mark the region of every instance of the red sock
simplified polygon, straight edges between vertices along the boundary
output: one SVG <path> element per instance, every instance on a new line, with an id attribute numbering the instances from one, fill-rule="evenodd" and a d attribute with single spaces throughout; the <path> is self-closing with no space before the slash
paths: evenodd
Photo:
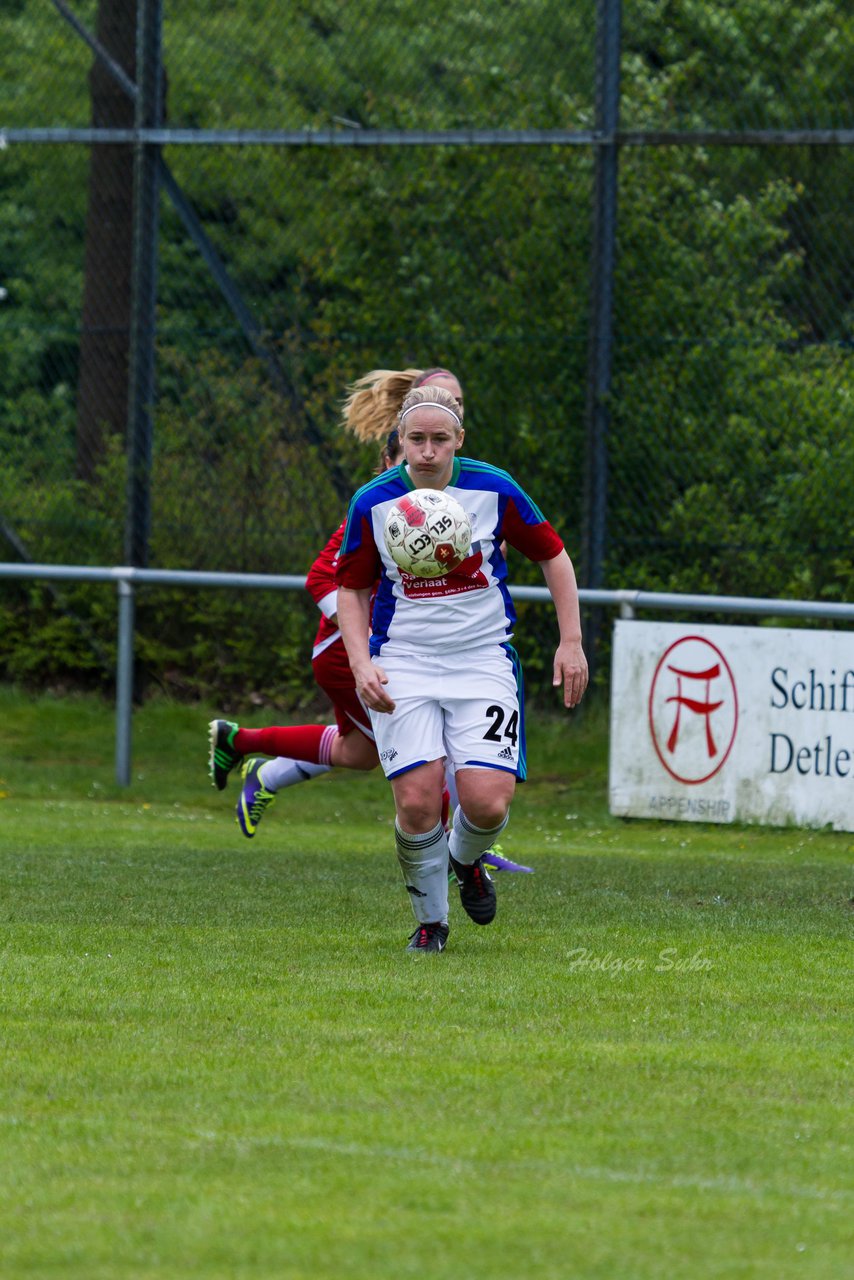
<path id="1" fill-rule="evenodd" d="M 294 727 L 276 726 L 260 729 L 239 729 L 233 739 L 233 747 L 241 756 L 262 755 L 273 757 L 281 756 L 317 764 L 330 764 L 331 745 L 338 735 L 337 726 L 303 725 Z"/>
<path id="2" fill-rule="evenodd" d="M 449 818 L 450 794 L 446 785 L 443 790 L 442 797 L 441 820 L 443 828 L 447 831 Z"/>

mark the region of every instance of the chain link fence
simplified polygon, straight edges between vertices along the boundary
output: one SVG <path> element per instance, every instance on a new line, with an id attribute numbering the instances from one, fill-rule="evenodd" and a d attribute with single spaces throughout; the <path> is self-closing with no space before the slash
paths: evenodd
<path id="1" fill-rule="evenodd" d="M 0 1 L 0 533 L 4 559 L 224 570 L 297 574 L 306 569 L 375 459 L 340 430 L 339 407 L 346 384 L 373 367 L 449 365 L 467 390 L 467 449 L 513 470 L 561 530 L 585 585 L 805 598 L 854 599 L 854 110 L 854 20 L 841 0 L 810 3 L 651 0 L 464 4 L 381 0 L 154 4 L 151 0 Z M 278 687 L 301 684 L 310 614 L 286 599 L 220 600 L 162 593 L 139 611 L 143 656 L 158 680 L 196 692 L 202 679 Z M 59 616 L 44 587 L 3 587 L 0 668 L 15 679 L 101 669 L 92 636 L 110 645 L 110 610 L 90 587 L 66 593 Z M 138 268 L 146 226 L 156 252 L 156 332 L 151 395 L 140 389 Z M 155 73 L 163 107 L 139 134 L 138 11 L 163 26 Z M 128 538 L 139 493 L 127 470 L 136 409 L 149 416 L 142 532 Z M 157 164 L 158 209 L 145 225 L 134 202 L 134 165 L 144 153 Z M 615 176 L 611 257 L 602 182 L 609 155 Z M 608 92 L 618 116 L 616 132 L 602 129 Z M 514 579 L 536 581 L 536 569 L 513 563 Z M 607 48 L 620 67 L 609 90 Z"/>

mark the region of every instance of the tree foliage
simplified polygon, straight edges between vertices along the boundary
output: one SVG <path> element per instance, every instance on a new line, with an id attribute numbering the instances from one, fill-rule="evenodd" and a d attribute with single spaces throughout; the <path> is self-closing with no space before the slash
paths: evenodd
<path id="1" fill-rule="evenodd" d="M 281 398 L 247 344 L 175 212 L 164 202 L 161 224 L 152 563 L 172 566 L 301 572 L 340 518 L 346 483 L 360 483 L 375 459 L 341 432 L 337 415 L 345 383 L 372 367 L 443 363 L 458 371 L 466 387 L 469 450 L 513 470 L 559 528 L 577 562 L 582 524 L 593 156 L 588 147 L 181 147 L 166 157 L 283 369 L 291 394 Z M 707 147 L 623 147 L 621 151 L 606 585 L 775 596 L 854 598 L 853 319 L 854 153 L 850 147 Z M 439 6 L 402 0 L 191 3 L 165 14 L 169 123 L 182 127 L 325 129 L 591 128 L 593 123 L 593 10 L 551 3 Z M 0 513 L 37 559 L 109 563 L 121 558 L 125 482 L 120 441 L 113 440 L 91 484 L 73 478 L 88 157 L 85 147 L 13 147 L 0 152 L 0 389 Z M 626 129 L 851 127 L 849 85 L 854 82 L 854 22 L 835 0 L 785 8 L 781 0 L 640 0 L 624 7 L 621 122 Z M 153 594 L 140 603 L 141 645 L 152 673 L 190 692 L 247 681 L 300 696 L 312 610 L 286 601 Z M 0 124 L 87 123 L 89 58 L 76 36 L 34 0 L 2 5 L 8 37 L 0 49 Z M 78 617 L 111 644 L 113 603 L 93 588 L 65 593 L 65 614 L 41 588 L 11 588 L 0 602 L 0 667 L 32 680 L 100 667 Z M 544 667 L 549 640 L 525 639 L 529 664 Z M 515 580 L 538 581 L 535 567 L 513 562 Z M 93 0 L 74 9 L 94 29 Z"/>

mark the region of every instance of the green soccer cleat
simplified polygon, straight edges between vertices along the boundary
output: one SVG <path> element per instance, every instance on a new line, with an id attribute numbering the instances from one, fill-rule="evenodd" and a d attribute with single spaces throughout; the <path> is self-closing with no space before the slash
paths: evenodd
<path id="1" fill-rule="evenodd" d="M 487 874 L 494 872 L 502 872 L 533 873 L 534 869 L 530 867 L 513 861 L 504 856 L 501 845 L 496 843 L 482 855 L 481 860 Z M 449 884 L 458 884 L 458 879 L 449 856 L 448 869 L 448 876 Z"/>
<path id="2" fill-rule="evenodd" d="M 242 757 L 232 746 L 233 737 L 239 728 L 237 723 L 219 719 L 209 722 L 209 773 L 216 788 L 221 791 L 226 788 L 229 772 L 242 763 Z"/>
<path id="3" fill-rule="evenodd" d="M 261 758 L 250 758 L 243 767 L 242 773 L 244 784 L 236 808 L 237 820 L 244 835 L 248 838 L 254 837 L 258 826 L 266 810 L 275 802 L 276 794 L 267 790 L 258 776 L 260 768 L 265 761 Z"/>
<path id="4" fill-rule="evenodd" d="M 533 873 L 533 868 L 513 861 L 504 856 L 501 845 L 496 843 L 482 855 L 482 862 L 489 872 L 496 871 L 526 873 Z"/>

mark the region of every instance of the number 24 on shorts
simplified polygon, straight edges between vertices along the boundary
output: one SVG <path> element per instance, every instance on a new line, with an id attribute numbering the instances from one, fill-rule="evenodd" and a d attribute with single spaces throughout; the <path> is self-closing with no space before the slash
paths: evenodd
<path id="1" fill-rule="evenodd" d="M 499 742 L 504 738 L 510 741 L 515 748 L 517 744 L 519 715 L 518 710 L 514 710 L 507 720 L 506 726 L 504 726 L 504 709 L 499 705 L 495 704 L 487 708 L 486 713 L 487 717 L 491 719 L 491 723 L 483 735 L 484 740 Z"/>

